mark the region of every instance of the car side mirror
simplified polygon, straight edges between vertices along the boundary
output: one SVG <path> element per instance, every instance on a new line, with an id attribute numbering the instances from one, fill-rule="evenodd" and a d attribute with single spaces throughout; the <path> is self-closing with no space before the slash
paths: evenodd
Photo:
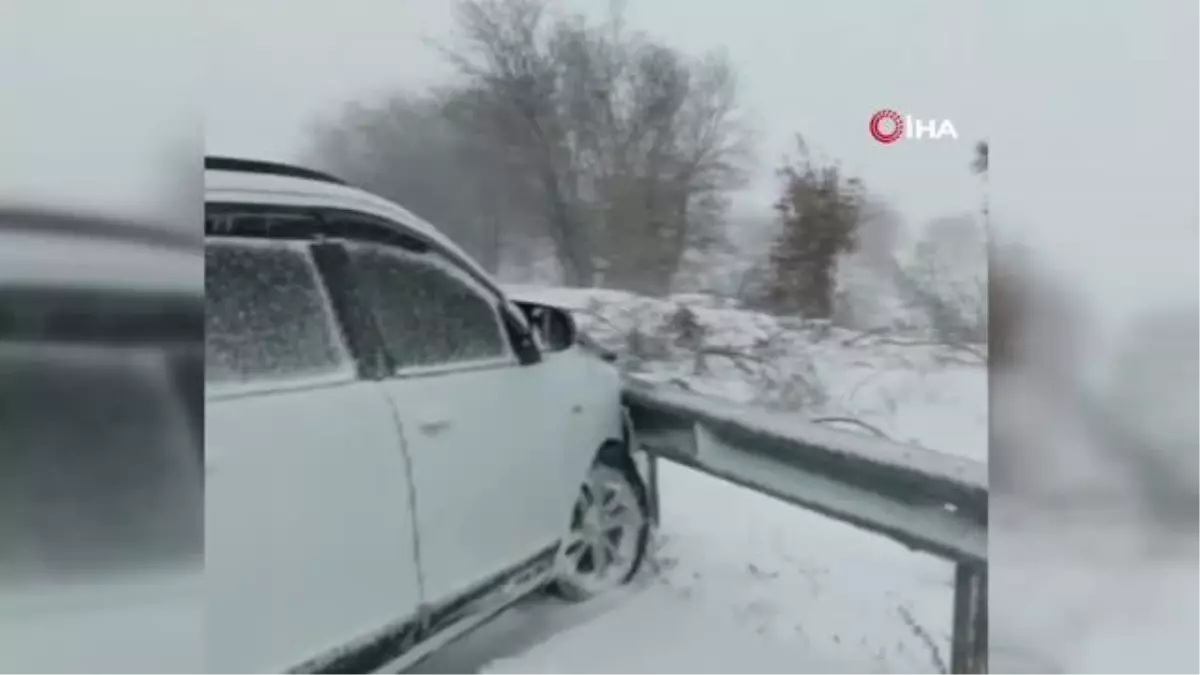
<path id="1" fill-rule="evenodd" d="M 526 328 L 517 317 L 505 312 L 503 315 L 505 324 L 512 342 L 517 359 L 521 365 L 530 365 L 538 363 L 542 360 L 542 354 L 536 342 L 532 331 L 537 331 L 536 327 Z"/>
<path id="2" fill-rule="evenodd" d="M 517 302 L 518 305 L 526 315 L 541 339 L 546 352 L 551 353 L 565 351 L 576 344 L 579 336 L 578 329 L 573 316 L 569 311 L 551 306 L 528 302 Z"/>

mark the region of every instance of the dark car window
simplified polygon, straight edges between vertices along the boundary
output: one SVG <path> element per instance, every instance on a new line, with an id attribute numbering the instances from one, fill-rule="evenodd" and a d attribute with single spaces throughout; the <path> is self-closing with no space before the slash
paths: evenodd
<path id="1" fill-rule="evenodd" d="M 0 257 L 10 256 L 0 268 L 0 414 L 0 588 L 7 590 L 165 568 L 198 568 L 204 562 L 204 402 L 203 397 L 204 287 L 200 238 L 149 223 L 118 222 L 47 211 L 8 211 L 0 216 Z"/>
<path id="2" fill-rule="evenodd" d="M 99 575 L 197 560 L 203 554 L 202 411 L 198 392 L 185 391 L 197 384 L 171 365 L 175 359 L 167 350 L 153 348 L 12 343 L 0 342 L 0 585 Z"/>
<path id="3" fill-rule="evenodd" d="M 349 249 L 359 282 L 375 315 L 389 353 L 398 369 L 449 364 L 506 357 L 510 352 L 497 309 L 487 294 L 464 274 L 458 272 L 434 254 L 410 252 L 396 248 L 371 245 L 351 244 Z"/>
<path id="4" fill-rule="evenodd" d="M 181 282 L 168 291 L 149 283 L 143 288 L 81 284 L 70 272 L 69 261 L 86 259 L 97 241 L 80 233 L 77 241 L 59 233 L 53 244 L 69 253 L 60 276 L 53 268 L 21 284 L 0 287 L 0 588 L 16 589 L 182 565 L 192 567 L 203 561 L 203 383 L 199 376 L 203 357 L 203 290 L 200 245 L 172 247 L 165 258 L 174 262 L 194 258 L 194 289 Z M 157 250 L 138 243 L 129 249 L 152 258 Z M 0 222 L 0 248 L 6 235 Z M 76 225 L 85 234 L 88 221 Z"/>
<path id="5" fill-rule="evenodd" d="M 320 285 L 316 270 L 304 245 L 284 242 L 209 239 L 205 252 L 206 288 L 206 381 L 217 382 L 283 379 L 336 372 L 349 364 L 330 308 Z"/>

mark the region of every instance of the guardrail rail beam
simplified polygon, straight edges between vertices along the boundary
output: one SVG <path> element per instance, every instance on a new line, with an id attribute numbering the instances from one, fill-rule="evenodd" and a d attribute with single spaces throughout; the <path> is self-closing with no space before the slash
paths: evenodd
<path id="1" fill-rule="evenodd" d="M 953 673 L 987 673 L 987 465 L 982 463 L 917 447 L 826 428 L 785 415 L 653 386 L 629 380 L 624 393 L 632 445 L 648 454 L 647 480 L 653 521 L 657 523 L 662 515 L 658 481 L 658 460 L 668 460 L 893 540 L 915 550 L 932 554 L 956 563 L 951 668 Z"/>

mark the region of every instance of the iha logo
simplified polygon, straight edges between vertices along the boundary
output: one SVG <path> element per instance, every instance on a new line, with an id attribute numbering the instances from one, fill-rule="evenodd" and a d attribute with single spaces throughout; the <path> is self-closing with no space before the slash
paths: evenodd
<path id="1" fill-rule="evenodd" d="M 871 117 L 869 123 L 869 131 L 872 137 L 881 144 L 891 144 L 901 139 L 918 140 L 930 139 L 937 140 L 945 138 L 958 139 L 958 134 L 952 122 L 948 119 L 919 119 L 909 115 L 903 115 L 891 109 L 885 109 L 875 112 Z"/>

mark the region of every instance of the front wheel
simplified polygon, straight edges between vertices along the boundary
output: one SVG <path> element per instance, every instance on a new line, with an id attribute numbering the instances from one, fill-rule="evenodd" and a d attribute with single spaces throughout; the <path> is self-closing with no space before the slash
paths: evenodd
<path id="1" fill-rule="evenodd" d="M 574 601 L 583 601 L 625 584 L 635 576 L 643 561 L 650 532 L 650 524 L 642 486 L 638 475 L 597 462 L 591 469 L 581 489 L 572 514 L 570 532 L 559 548 L 556 580 L 551 589 L 565 598 Z"/>

